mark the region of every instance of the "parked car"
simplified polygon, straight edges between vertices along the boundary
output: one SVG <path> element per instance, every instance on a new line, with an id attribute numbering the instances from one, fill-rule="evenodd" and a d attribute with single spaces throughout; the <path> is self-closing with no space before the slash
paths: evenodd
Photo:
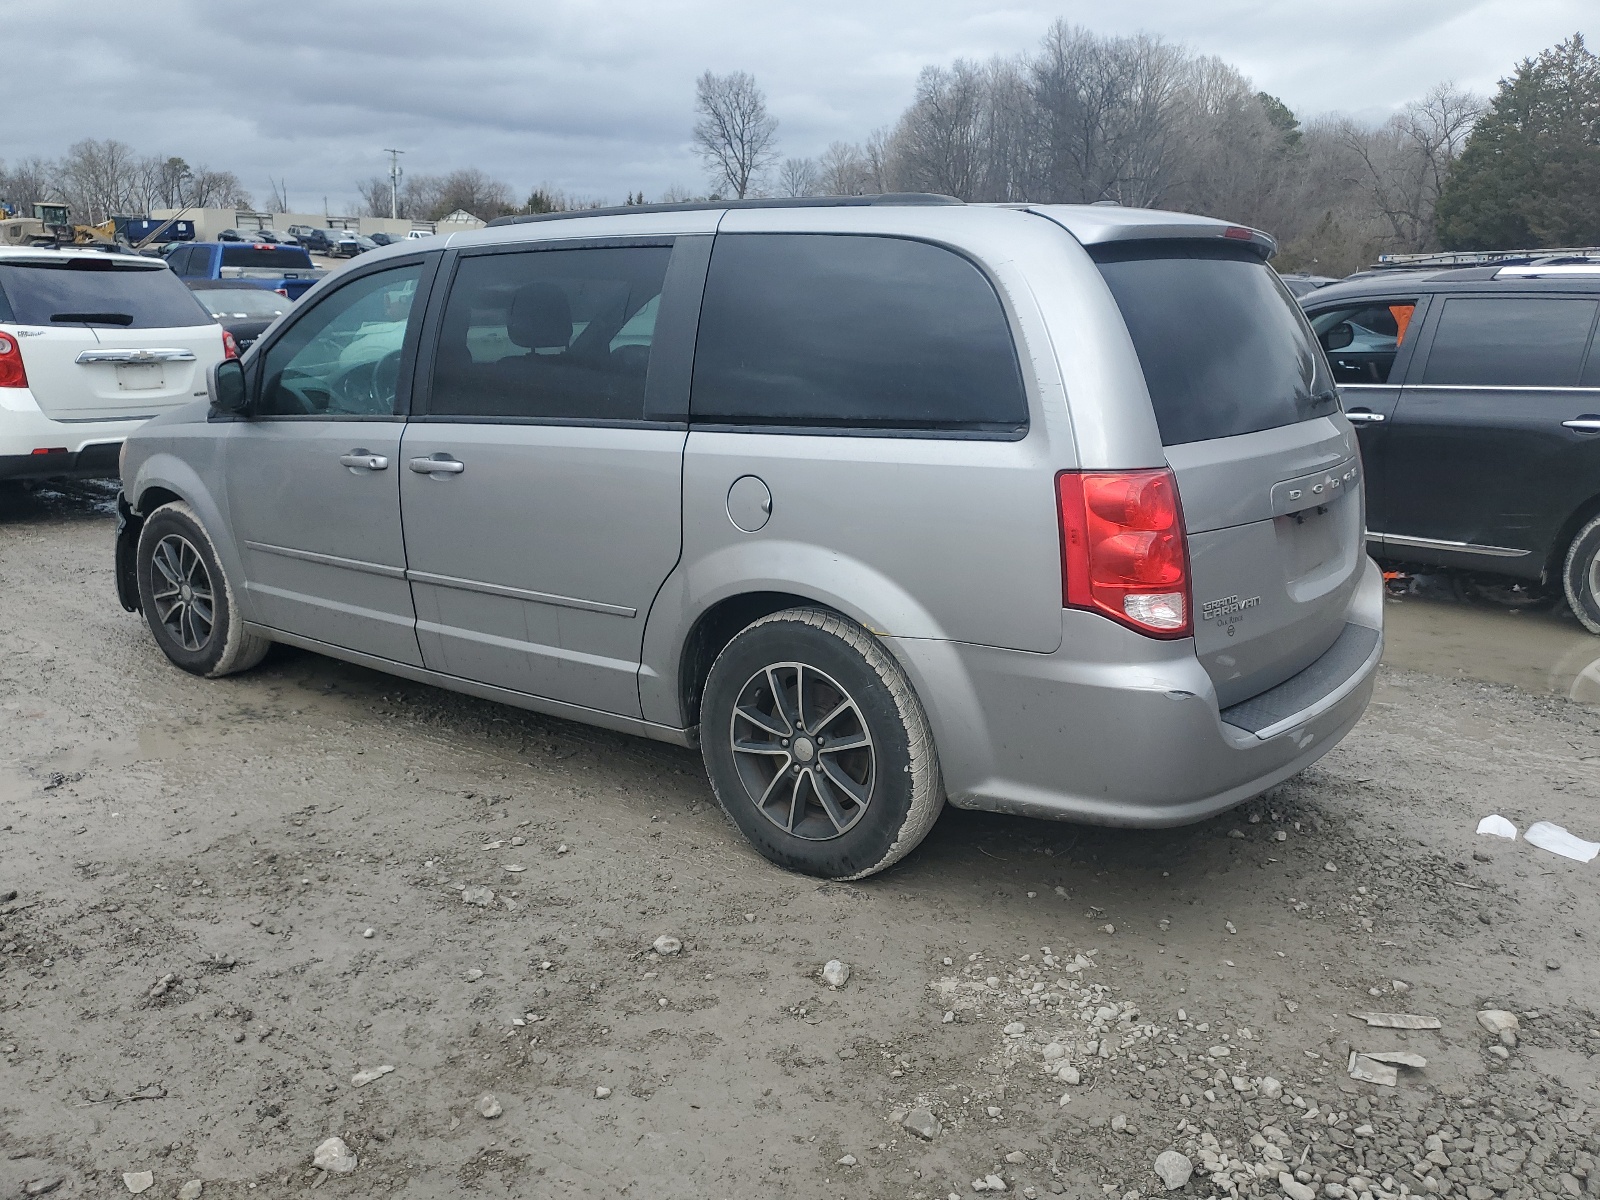
<path id="1" fill-rule="evenodd" d="M 404 239 L 380 231 L 368 236 L 372 242 L 381 247 L 394 244 Z"/>
<path id="2" fill-rule="evenodd" d="M 299 298 L 327 273 L 326 269 L 315 267 L 307 250 L 299 246 L 258 243 L 241 244 L 193 243 L 167 256 L 166 261 L 171 270 L 186 281 L 225 279 L 242 280 L 294 300 Z"/>
<path id="3" fill-rule="evenodd" d="M 220 232 L 217 236 L 217 241 L 224 242 L 241 242 L 252 241 L 251 237 L 236 229 L 227 229 Z"/>
<path id="4" fill-rule="evenodd" d="M 327 255 L 334 253 L 335 241 L 329 230 L 302 226 L 293 226 L 290 231 L 295 233 L 296 239 L 301 246 L 311 252 Z"/>
<path id="5" fill-rule="evenodd" d="M 421 240 L 433 236 L 433 234 L 426 231 L 413 229 L 407 232 L 405 236 L 405 240 Z"/>
<path id="6" fill-rule="evenodd" d="M 1594 332 L 1600 312 L 1600 264 L 1555 264 L 1380 272 L 1320 290 L 1304 302 L 1341 390 L 1348 419 L 1358 426 L 1368 478 L 1369 549 L 1381 558 L 1469 570 L 1563 592 L 1576 617 L 1591 631 L 1600 634 L 1600 350 Z"/>
<path id="7" fill-rule="evenodd" d="M 683 745 L 700 745 L 716 797 L 749 840 L 776 864 L 831 878 L 856 878 L 887 867 L 920 842 L 944 805 L 1125 825 L 1178 825 L 1233 806 L 1302 769 L 1337 743 L 1365 709 L 1381 649 L 1382 579 L 1364 552 L 1358 443 L 1304 315 L 1272 273 L 1266 235 L 1206 218 L 1093 205 L 1000 209 L 902 197 L 748 202 L 558 214 L 451 237 L 447 274 L 443 246 L 394 246 L 363 257 L 270 329 L 242 361 L 213 371 L 209 400 L 150 424 L 131 440 L 123 475 L 120 594 L 177 666 L 210 677 L 249 668 L 278 640 L 437 685 Z M 184 583 L 215 598 L 203 613 L 163 581 L 178 562 Z"/>
<path id="8" fill-rule="evenodd" d="M 1287 289 L 1298 298 L 1303 298 L 1320 288 L 1338 281 L 1333 277 L 1327 277 L 1301 272 L 1284 274 L 1280 276 Z"/>
<path id="9" fill-rule="evenodd" d="M 274 320 L 290 310 L 294 302 L 277 291 L 270 291 L 244 280 L 188 280 L 188 286 L 205 309 L 232 336 L 240 354 L 251 346 Z"/>
<path id="10" fill-rule="evenodd" d="M 159 260 L 78 249 L 0 248 L 0 481 L 116 476 L 117 455 L 126 434 L 145 420 L 204 395 L 206 370 L 228 352 L 226 336 Z"/>
<path id="11" fill-rule="evenodd" d="M 251 232 L 251 240 L 256 243 L 294 245 L 298 244 L 297 239 L 289 235 L 270 228 L 262 228 Z"/>
<path id="12" fill-rule="evenodd" d="M 379 248 L 378 244 L 366 236 L 348 230 L 338 232 L 333 251 L 335 255 L 342 257 L 352 257 Z"/>

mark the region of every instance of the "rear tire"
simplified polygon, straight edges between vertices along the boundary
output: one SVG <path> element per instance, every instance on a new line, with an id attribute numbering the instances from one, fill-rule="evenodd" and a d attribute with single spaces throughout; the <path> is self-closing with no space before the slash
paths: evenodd
<path id="1" fill-rule="evenodd" d="M 761 854 L 783 868 L 835 880 L 858 879 L 885 869 L 916 848 L 932 827 L 945 803 L 942 781 L 926 716 L 903 672 L 874 635 L 836 613 L 802 607 L 767 616 L 746 627 L 720 653 L 709 672 L 702 705 L 700 736 L 708 777 L 722 809 Z"/>
<path id="2" fill-rule="evenodd" d="M 233 590 L 223 571 L 210 538 L 187 504 L 173 501 L 156 509 L 143 523 L 136 552 L 136 573 L 142 610 L 158 645 L 175 665 L 194 674 L 213 679 L 258 665 L 271 645 L 269 640 L 247 633 L 234 600 Z"/>
<path id="3" fill-rule="evenodd" d="M 1596 517 L 1583 527 L 1574 538 L 1566 557 L 1562 574 L 1566 598 L 1575 616 L 1591 633 L 1600 634 L 1600 517 Z"/>

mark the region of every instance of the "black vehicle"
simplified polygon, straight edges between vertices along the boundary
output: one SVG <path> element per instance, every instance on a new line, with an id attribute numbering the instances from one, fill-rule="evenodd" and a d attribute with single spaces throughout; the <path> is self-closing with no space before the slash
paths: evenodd
<path id="1" fill-rule="evenodd" d="M 378 244 L 370 238 L 353 231 L 345 230 L 336 234 L 336 240 L 333 253 L 338 256 L 353 258 L 362 253 L 379 248 Z"/>
<path id="2" fill-rule="evenodd" d="M 1386 271 L 1320 289 L 1301 300 L 1332 365 L 1348 418 L 1358 426 L 1366 471 L 1369 549 L 1378 558 L 1480 571 L 1538 589 L 1563 590 L 1578 620 L 1600 634 L 1600 309 L 1600 261 L 1478 266 L 1438 271 Z"/>
<path id="3" fill-rule="evenodd" d="M 198 279 L 187 281 L 188 285 L 204 308 L 233 338 L 241 354 L 255 341 L 277 317 L 290 310 L 295 302 L 280 293 L 241 280 L 213 280 Z"/>
<path id="4" fill-rule="evenodd" d="M 295 236 L 300 245 L 309 251 L 326 255 L 332 254 L 336 243 L 328 230 L 309 227 L 295 227 Z"/>
<path id="5" fill-rule="evenodd" d="M 1279 276 L 1292 295 L 1304 302 L 1306 296 L 1320 288 L 1336 282 L 1335 278 L 1300 272 L 1293 272 Z"/>
<path id="6" fill-rule="evenodd" d="M 254 241 L 253 230 L 250 237 L 237 229 L 227 229 L 222 231 L 217 235 L 216 240 L 220 242 L 245 242 Z"/>
<path id="7" fill-rule="evenodd" d="M 378 246 L 386 246 L 398 243 L 405 239 L 383 232 L 378 232 L 367 236 Z"/>

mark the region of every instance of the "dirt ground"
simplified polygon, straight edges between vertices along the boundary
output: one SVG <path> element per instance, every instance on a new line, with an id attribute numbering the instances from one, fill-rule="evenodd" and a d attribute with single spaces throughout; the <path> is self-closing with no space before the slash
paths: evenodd
<path id="1" fill-rule="evenodd" d="M 1600 647 L 1568 619 L 1405 598 L 1390 605 L 1392 656 L 1365 721 L 1315 768 L 1234 812 L 1181 831 L 1118 831 L 948 811 L 922 848 L 887 874 L 848 886 L 783 874 L 752 854 L 714 806 L 695 754 L 544 718 L 280 648 L 254 673 L 209 683 L 176 671 L 112 594 L 109 492 L 91 486 L 0 500 L 0 1041 L 0 1195 L 119 1196 L 153 1179 L 148 1195 L 282 1196 L 321 1186 L 325 1195 L 701 1198 L 941 1198 L 984 1190 L 1136 1200 L 1165 1192 L 1152 1163 L 1172 1149 L 1195 1167 L 1181 1194 L 1384 1200 L 1405 1195 L 1560 1200 L 1599 1193 L 1600 867 L 1473 833 L 1488 812 L 1600 836 L 1600 709 L 1584 706 Z M 1350 1049 L 1423 1055 L 1388 1087 L 1347 1077 Z M 1438 1017 L 1440 1030 L 1370 1028 L 1348 1014 L 1375 1010 Z M 359 1163 L 350 1174 L 314 1169 L 313 1150 L 337 1135 Z M 1485 1005 L 1517 1014 L 1520 1032 L 1497 1039 L 1475 1017 Z M 842 989 L 819 979 L 830 958 L 852 968 Z M 651 949 L 660 934 L 682 941 L 675 955 Z"/>

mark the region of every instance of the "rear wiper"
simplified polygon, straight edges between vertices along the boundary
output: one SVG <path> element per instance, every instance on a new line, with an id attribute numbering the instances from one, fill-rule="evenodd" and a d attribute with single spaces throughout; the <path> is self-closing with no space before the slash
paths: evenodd
<path id="1" fill-rule="evenodd" d="M 134 318 L 131 314 L 112 312 L 52 313 L 50 319 L 52 323 L 78 323 L 129 326 L 133 324 Z"/>

